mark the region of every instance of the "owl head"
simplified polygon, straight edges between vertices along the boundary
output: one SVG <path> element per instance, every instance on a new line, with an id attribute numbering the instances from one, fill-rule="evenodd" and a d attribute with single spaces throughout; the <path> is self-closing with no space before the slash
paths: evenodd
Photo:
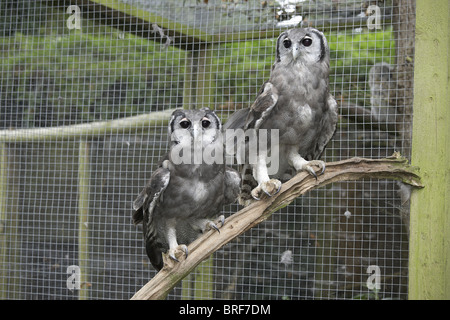
<path id="1" fill-rule="evenodd" d="M 221 137 L 222 124 L 217 115 L 212 111 L 206 108 L 190 110 L 178 109 L 173 112 L 169 124 L 169 133 L 172 151 L 182 156 L 184 160 L 180 162 L 187 164 L 191 163 L 200 164 L 197 160 L 194 161 L 198 155 L 204 155 L 203 151 L 207 148 L 222 148 L 223 144 Z"/>
<path id="2" fill-rule="evenodd" d="M 287 65 L 294 63 L 301 63 L 306 65 L 329 61 L 329 48 L 324 34 L 316 29 L 312 28 L 296 28 L 282 32 L 278 38 L 276 49 L 276 64 Z"/>

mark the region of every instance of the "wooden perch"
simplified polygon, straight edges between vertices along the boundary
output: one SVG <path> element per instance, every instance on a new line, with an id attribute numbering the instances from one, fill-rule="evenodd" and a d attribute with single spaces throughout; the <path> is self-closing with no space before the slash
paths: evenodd
<path id="1" fill-rule="evenodd" d="M 311 175 L 304 172 L 298 174 L 284 184 L 278 194 L 272 197 L 257 201 L 239 211 L 226 219 L 224 226 L 220 230 L 220 234 L 216 231 L 208 231 L 195 241 L 189 245 L 189 255 L 186 260 L 180 251 L 179 264 L 164 256 L 164 268 L 132 297 L 133 300 L 164 299 L 176 284 L 191 272 L 204 260 L 227 243 L 268 218 L 276 211 L 292 202 L 296 198 L 311 190 L 336 182 L 358 180 L 366 178 L 397 180 L 415 187 L 423 188 L 417 173 L 418 169 L 409 165 L 407 159 L 401 157 L 399 153 L 394 153 L 391 157 L 377 160 L 361 158 L 353 158 L 337 162 L 326 163 L 326 171 L 315 180 Z"/>

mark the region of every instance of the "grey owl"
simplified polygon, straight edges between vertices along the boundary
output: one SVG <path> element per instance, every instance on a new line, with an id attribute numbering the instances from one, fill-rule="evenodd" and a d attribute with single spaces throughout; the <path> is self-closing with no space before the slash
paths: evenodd
<path id="1" fill-rule="evenodd" d="M 160 270 L 163 266 L 162 253 L 168 251 L 169 257 L 177 261 L 175 254 L 176 250 L 183 250 L 187 258 L 187 245 L 195 240 L 200 234 L 212 228 L 219 230 L 214 220 L 218 217 L 223 206 L 234 202 L 238 196 L 241 180 L 238 172 L 225 166 L 224 161 L 219 158 L 223 155 L 223 142 L 221 138 L 221 122 L 215 113 L 206 108 L 198 110 L 174 110 L 169 124 L 170 148 L 168 153 L 162 160 L 158 169 L 154 171 L 148 183 L 133 203 L 134 212 L 132 217 L 134 224 L 143 223 L 144 242 L 147 254 L 155 269 Z M 215 161 L 206 159 L 208 154 L 213 156 Z M 224 217 L 220 216 L 219 222 L 224 223 Z"/>
<path id="2" fill-rule="evenodd" d="M 386 62 L 380 62 L 382 63 L 377 63 L 372 66 L 369 72 L 369 85 L 371 93 L 371 114 L 378 122 L 388 122 L 395 123 L 396 119 L 396 109 L 395 105 L 396 93 L 395 91 L 397 86 L 394 76 L 394 68 Z"/>
<path id="3" fill-rule="evenodd" d="M 225 129 L 236 129 L 240 128 L 244 130 L 254 129 L 260 131 L 264 129 L 270 130 L 277 129 L 279 134 L 279 163 L 277 172 L 269 176 L 267 168 L 267 157 L 258 156 L 256 163 L 250 164 L 246 163 L 243 168 L 243 182 L 242 192 L 239 200 L 241 204 L 247 204 L 251 198 L 260 199 L 263 194 L 271 196 L 277 193 L 281 187 L 280 179 L 285 180 L 293 174 L 292 170 L 298 171 L 305 170 L 317 178 L 316 174 L 312 166 L 318 166 L 323 174 L 325 163 L 319 159 L 325 147 L 335 132 L 338 119 L 338 109 L 336 101 L 329 91 L 330 56 L 327 41 L 323 33 L 313 28 L 302 28 L 284 31 L 278 37 L 276 47 L 276 59 L 272 67 L 269 80 L 263 84 L 254 102 L 249 108 L 239 110 L 232 115 L 224 126 Z"/>

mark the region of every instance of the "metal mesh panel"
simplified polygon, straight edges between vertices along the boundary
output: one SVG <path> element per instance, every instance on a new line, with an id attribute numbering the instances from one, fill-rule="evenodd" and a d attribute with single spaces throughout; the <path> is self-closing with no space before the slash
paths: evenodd
<path id="1" fill-rule="evenodd" d="M 355 156 L 382 158 L 398 150 L 408 156 L 410 152 L 410 134 L 414 21 L 414 4 L 402 7 L 402 1 L 152 1 L 127 0 L 107 1 L 47 1 L 7 0 L 0 3 L 0 69 L 0 224 L 0 298 L 12 299 L 128 299 L 156 274 L 145 254 L 141 227 L 131 224 L 131 204 L 167 149 L 167 122 L 173 108 L 211 107 L 224 121 L 233 111 L 250 106 L 263 82 L 268 79 L 275 54 L 276 36 L 287 28 L 311 25 L 325 32 L 331 51 L 330 90 L 339 102 L 341 113 L 338 129 L 322 159 L 326 161 L 335 161 Z M 310 192 L 274 214 L 271 218 L 234 240 L 205 261 L 169 294 L 168 299 L 210 298 L 215 299 L 407 299 L 408 224 L 408 204 L 398 193 L 404 187 L 392 181 L 365 180 L 356 182 L 343 182 Z M 240 210 L 235 203 L 224 208 L 225 216 Z M 372 288 L 375 275 L 379 275 L 380 288 Z"/>

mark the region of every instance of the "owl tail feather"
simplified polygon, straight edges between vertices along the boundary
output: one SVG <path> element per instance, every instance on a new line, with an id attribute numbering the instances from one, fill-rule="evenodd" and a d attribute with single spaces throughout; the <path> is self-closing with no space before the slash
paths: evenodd
<path id="1" fill-rule="evenodd" d="M 153 267 L 158 271 L 159 271 L 163 268 L 164 264 L 162 256 L 162 251 L 156 246 L 152 243 L 147 242 L 146 248 L 146 252 Z"/>
<path id="2" fill-rule="evenodd" d="M 241 205 L 246 206 L 250 203 L 248 202 L 253 200 L 253 197 L 251 195 L 251 191 L 255 188 L 257 187 L 257 183 L 255 179 L 253 177 L 252 169 L 250 165 L 247 164 L 242 167 L 241 173 L 242 177 L 242 183 L 241 190 L 238 201 Z"/>

